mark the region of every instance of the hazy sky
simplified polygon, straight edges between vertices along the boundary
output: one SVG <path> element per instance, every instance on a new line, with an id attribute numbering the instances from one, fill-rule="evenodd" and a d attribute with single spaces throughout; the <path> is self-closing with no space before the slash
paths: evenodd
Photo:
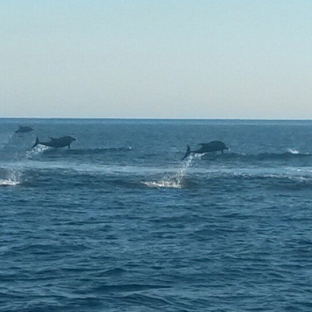
<path id="1" fill-rule="evenodd" d="M 147 118 L 222 118 L 312 119 L 312 1 L 306 0 L 103 0 L 0 0 L 0 117 L 54 117 Z"/>

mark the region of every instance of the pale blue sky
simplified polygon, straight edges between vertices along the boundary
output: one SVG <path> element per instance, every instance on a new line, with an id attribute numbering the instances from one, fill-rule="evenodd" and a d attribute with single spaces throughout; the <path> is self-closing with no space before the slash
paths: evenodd
<path id="1" fill-rule="evenodd" d="M 0 117 L 161 118 L 229 118 L 278 119 L 312 119 L 312 1 L 306 0 L 151 0 L 1 0 L 0 6 Z"/>

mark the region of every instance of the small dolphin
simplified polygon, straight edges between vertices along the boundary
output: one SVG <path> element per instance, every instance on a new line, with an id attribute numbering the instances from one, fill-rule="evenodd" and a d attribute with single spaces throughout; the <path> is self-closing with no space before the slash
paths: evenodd
<path id="1" fill-rule="evenodd" d="M 191 154 L 204 154 L 210 152 L 212 152 L 221 151 L 222 155 L 223 154 L 223 150 L 228 150 L 228 147 L 223 142 L 219 141 L 212 141 L 208 143 L 200 143 L 201 147 L 200 149 L 193 151 L 190 148 L 188 144 L 187 146 L 187 150 L 185 155 L 182 159 L 182 160 L 189 156 Z"/>
<path id="2" fill-rule="evenodd" d="M 16 130 L 15 133 L 25 133 L 33 131 L 33 129 L 31 127 L 27 126 L 19 126 L 19 129 Z"/>
<path id="3" fill-rule="evenodd" d="M 70 148 L 70 144 L 76 139 L 70 136 L 62 136 L 64 137 L 56 138 L 51 138 L 50 136 L 50 141 L 46 142 L 40 142 L 38 136 L 33 146 L 31 147 L 34 147 L 40 144 L 41 145 L 42 145 L 55 148 L 59 148 L 67 146 Z"/>

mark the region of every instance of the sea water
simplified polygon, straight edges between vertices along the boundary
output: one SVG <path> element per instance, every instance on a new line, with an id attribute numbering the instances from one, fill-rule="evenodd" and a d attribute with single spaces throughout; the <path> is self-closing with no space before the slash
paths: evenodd
<path id="1" fill-rule="evenodd" d="M 312 166 L 312 121 L 177 120 L 34 119 L 0 119 L 0 311 L 283 311 L 312 311 L 312 306 Z M 193 155 L 182 161 L 188 143 L 192 149 L 213 140 L 221 140 L 230 148 L 226 151 L 201 155 Z M 70 148 L 54 149 L 39 145 L 32 149 L 36 136 L 42 141 L 71 134 L 75 139 Z M 14 134 L 19 125 L 29 125 L 35 130 L 22 134 Z"/>

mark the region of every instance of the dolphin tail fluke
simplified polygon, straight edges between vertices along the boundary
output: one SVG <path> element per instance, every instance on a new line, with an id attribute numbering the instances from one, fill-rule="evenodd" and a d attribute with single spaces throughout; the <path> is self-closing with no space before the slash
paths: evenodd
<path id="1" fill-rule="evenodd" d="M 39 139 L 40 138 L 36 137 L 36 140 L 33 146 L 31 147 L 33 148 L 39 144 Z"/>
<path id="2" fill-rule="evenodd" d="M 183 160 L 191 154 L 191 150 L 189 145 L 187 145 L 187 148 L 186 153 L 184 157 L 181 159 Z"/>

